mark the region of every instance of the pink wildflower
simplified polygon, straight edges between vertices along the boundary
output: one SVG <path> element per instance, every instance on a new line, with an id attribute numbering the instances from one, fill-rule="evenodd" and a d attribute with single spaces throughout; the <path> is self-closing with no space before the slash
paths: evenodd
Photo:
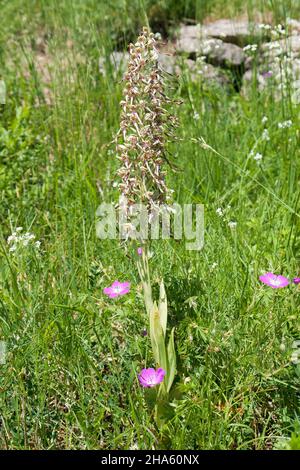
<path id="1" fill-rule="evenodd" d="M 289 280 L 285 277 L 281 275 L 276 275 L 272 273 L 269 272 L 259 277 L 260 281 L 267 285 L 268 285 L 273 288 L 281 288 L 285 287 L 289 284 Z"/>
<path id="2" fill-rule="evenodd" d="M 115 281 L 114 281 L 112 285 L 103 289 L 104 294 L 108 295 L 110 298 L 114 298 L 125 294 L 129 292 L 130 290 L 130 284 L 131 283 L 127 282 L 122 283 L 117 280 Z"/>
<path id="3" fill-rule="evenodd" d="M 143 248 L 141 247 L 140 246 L 137 250 L 137 254 L 140 256 L 141 256 L 143 252 Z"/>
<path id="4" fill-rule="evenodd" d="M 143 369 L 139 375 L 138 377 L 140 384 L 144 387 L 153 387 L 159 384 L 163 381 L 163 380 L 166 373 L 165 369 L 159 368 L 156 370 L 152 368 L 147 368 L 149 369 Z"/>
<path id="5" fill-rule="evenodd" d="M 300 278 L 299 277 L 295 277 L 293 280 L 294 284 L 300 284 Z"/>

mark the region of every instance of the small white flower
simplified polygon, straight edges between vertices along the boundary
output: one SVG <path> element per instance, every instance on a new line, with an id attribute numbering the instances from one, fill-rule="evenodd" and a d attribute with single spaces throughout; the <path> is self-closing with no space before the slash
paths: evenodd
<path id="1" fill-rule="evenodd" d="M 139 450 L 138 444 L 135 442 L 129 447 L 129 451 L 130 450 L 134 451 Z M 158 34 L 160 33 L 155 33 Z"/>
<path id="2" fill-rule="evenodd" d="M 27 232 L 24 234 L 21 233 L 23 229 L 22 227 L 17 227 L 15 231 L 7 238 L 7 244 L 10 245 L 9 251 L 14 252 L 21 248 L 27 247 L 29 246 L 33 246 L 38 249 L 40 245 L 40 241 L 34 242 L 34 241 L 36 237 L 35 235 L 29 232 Z"/>
<path id="3" fill-rule="evenodd" d="M 271 35 L 275 37 L 279 36 L 283 36 L 285 34 L 285 30 L 283 26 L 280 24 L 279 24 L 271 31 Z"/>
<path id="4" fill-rule="evenodd" d="M 271 25 L 267 24 L 262 24 L 264 23 L 260 24 L 259 23 L 259 28 L 263 30 L 267 31 L 271 29 Z"/>
<path id="5" fill-rule="evenodd" d="M 215 262 L 211 265 L 210 269 L 213 270 L 215 270 L 217 268 L 218 264 L 219 263 Z"/>
<path id="6" fill-rule="evenodd" d="M 262 140 L 267 141 L 271 140 L 270 139 L 269 133 L 268 129 L 264 129 L 262 136 Z"/>
<path id="7" fill-rule="evenodd" d="M 262 124 L 264 124 L 268 121 L 268 117 L 267 116 L 263 116 L 262 121 L 261 120 Z"/>
<path id="8" fill-rule="evenodd" d="M 292 121 L 290 120 L 286 120 L 288 121 L 280 122 L 278 124 L 278 128 L 282 129 L 289 128 L 292 126 Z"/>
<path id="9" fill-rule="evenodd" d="M 230 228 L 231 229 L 235 229 L 237 225 L 237 222 L 235 221 L 230 221 L 229 220 L 228 225 Z"/>
<path id="10" fill-rule="evenodd" d="M 300 357 L 299 352 L 298 350 L 294 350 L 292 354 L 290 359 L 293 364 L 299 364 L 300 360 L 299 361 Z"/>
<path id="11" fill-rule="evenodd" d="M 15 241 L 16 238 L 14 233 L 7 238 L 7 243 L 10 244 Z"/>
<path id="12" fill-rule="evenodd" d="M 217 215 L 221 217 L 225 216 L 224 215 L 224 213 L 222 209 L 222 208 L 217 208 L 216 211 Z"/>
<path id="13" fill-rule="evenodd" d="M 254 158 L 254 160 L 258 161 L 262 160 L 263 156 L 261 155 L 263 154 L 257 153 L 256 154 L 253 158 Z"/>
<path id="14" fill-rule="evenodd" d="M 243 49 L 244 52 L 253 53 L 257 51 L 258 45 L 256 44 L 250 44 L 246 46 Z"/>
<path id="15" fill-rule="evenodd" d="M 199 120 L 200 116 L 198 112 L 194 112 L 194 115 L 193 116 L 195 120 Z"/>

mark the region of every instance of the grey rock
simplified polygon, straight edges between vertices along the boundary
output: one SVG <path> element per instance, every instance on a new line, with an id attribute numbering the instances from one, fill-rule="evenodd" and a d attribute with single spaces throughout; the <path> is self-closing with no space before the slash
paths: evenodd
<path id="1" fill-rule="evenodd" d="M 176 57 L 172 55 L 162 54 L 164 53 L 159 53 L 158 56 L 158 62 L 160 69 L 168 73 L 169 74 L 173 74 L 175 73 L 176 63 Z"/>
<path id="2" fill-rule="evenodd" d="M 107 61 L 104 57 L 100 57 L 99 62 L 99 70 L 101 74 L 106 75 L 108 69 L 112 66 L 112 71 L 114 76 L 116 76 L 120 73 L 124 74 L 126 70 L 127 65 L 129 58 L 129 54 L 126 52 L 113 51 Z M 158 62 L 161 69 L 166 72 L 170 74 L 174 74 L 175 68 L 176 58 L 173 56 L 160 53 L 158 55 Z"/>
<path id="3" fill-rule="evenodd" d="M 288 27 L 289 32 L 290 30 L 291 35 L 296 35 L 300 34 L 300 21 L 293 19 L 288 19 L 287 21 Z"/>
<path id="4" fill-rule="evenodd" d="M 253 70 L 249 70 L 244 74 L 241 92 L 246 98 L 250 96 L 250 91 L 254 80 L 256 81 L 258 90 L 262 91 L 268 88 L 272 91 L 276 100 L 282 99 L 282 95 L 289 95 L 291 92 L 292 99 L 297 105 L 300 101 L 300 59 L 295 59 L 287 62 L 284 68 L 284 73 L 282 73 L 282 66 L 276 61 L 269 65 L 269 69 L 264 66 L 260 66 L 257 73 Z"/>
<path id="5" fill-rule="evenodd" d="M 106 75 L 107 72 L 111 67 L 113 76 L 116 77 L 119 73 L 123 73 L 125 72 L 129 56 L 128 52 L 123 52 L 115 51 L 109 55 L 108 61 L 105 57 L 100 57 L 99 60 L 99 71 L 102 75 Z"/>
<path id="6" fill-rule="evenodd" d="M 255 35 L 261 35 L 261 31 L 256 24 L 241 20 L 221 19 L 219 20 L 202 26 L 201 31 L 203 36 L 217 38 L 221 39 L 226 42 L 230 42 L 239 45 L 243 45 L 248 44 L 249 40 Z"/>
<path id="7" fill-rule="evenodd" d="M 238 45 L 244 45 L 248 44 L 250 40 L 253 40 L 253 36 L 257 36 L 261 37 L 262 33 L 258 25 L 245 21 L 223 19 L 204 25 L 200 25 L 200 24 L 192 26 L 188 25 L 181 25 L 178 35 L 178 41 L 188 41 L 191 39 L 197 39 L 214 38 Z"/>
<path id="8" fill-rule="evenodd" d="M 277 57 L 290 53 L 294 57 L 300 56 L 300 35 L 294 35 L 287 38 L 263 44 L 261 48 L 262 52 L 262 60 L 273 60 Z"/>
<path id="9" fill-rule="evenodd" d="M 249 98 L 250 93 L 253 81 L 256 80 L 256 84 L 258 91 L 262 91 L 266 88 L 268 81 L 268 77 L 262 73 L 257 73 L 257 75 L 254 74 L 256 73 L 252 70 L 247 70 L 244 75 L 242 84 L 241 93 L 245 98 Z"/>
<path id="10" fill-rule="evenodd" d="M 203 63 L 199 64 L 194 61 L 190 59 L 185 59 L 181 64 L 177 66 L 178 73 L 182 73 L 183 69 L 188 69 L 191 80 L 196 83 L 203 81 L 210 84 L 217 84 L 223 87 L 226 86 L 227 88 L 230 84 L 230 80 L 227 74 L 221 69 L 212 65 L 207 63 Z"/>
<path id="11" fill-rule="evenodd" d="M 234 67 L 242 65 L 245 59 L 245 56 L 242 48 L 234 44 L 226 43 L 218 39 L 205 39 L 189 37 L 190 38 L 182 38 L 177 41 L 177 51 L 183 53 L 187 53 L 191 56 L 196 55 L 205 56 L 210 64 L 223 66 Z"/>
<path id="12" fill-rule="evenodd" d="M 194 25 L 186 25 L 182 24 L 178 32 L 177 36 L 178 40 L 187 39 L 192 39 L 194 38 L 199 39 L 203 38 L 203 34 L 201 32 L 201 28 L 200 24 Z"/>

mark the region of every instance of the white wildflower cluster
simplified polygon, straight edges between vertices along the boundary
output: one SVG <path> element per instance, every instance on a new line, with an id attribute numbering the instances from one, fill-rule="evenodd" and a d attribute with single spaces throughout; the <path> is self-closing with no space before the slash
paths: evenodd
<path id="1" fill-rule="evenodd" d="M 260 25 L 259 23 L 259 28 L 263 31 L 270 31 L 272 28 L 273 27 L 269 24 L 267 24 L 261 23 Z"/>
<path id="2" fill-rule="evenodd" d="M 219 207 L 219 208 L 216 209 L 216 214 L 220 217 L 224 217 L 224 213 L 223 209 Z"/>
<path id="3" fill-rule="evenodd" d="M 283 39 L 269 42 L 264 46 L 266 47 L 265 52 L 268 68 L 268 72 L 261 73 L 264 78 L 272 76 L 272 80 L 270 83 L 278 89 L 275 92 L 275 99 L 278 100 L 283 98 L 281 97 L 288 97 L 292 94 L 292 99 L 298 104 L 299 100 L 297 95 L 300 83 L 300 60 L 296 51 L 292 47 L 292 43 L 289 38 L 287 40 Z"/>
<path id="4" fill-rule="evenodd" d="M 253 158 L 254 158 L 254 160 L 258 161 L 262 160 L 263 157 L 262 154 L 258 153 L 256 153 Z"/>
<path id="5" fill-rule="evenodd" d="M 284 28 L 280 23 L 271 30 L 271 34 L 273 37 L 277 37 L 284 36 L 286 32 Z"/>
<path id="6" fill-rule="evenodd" d="M 282 53 L 283 51 L 283 50 L 278 42 L 274 41 L 272 42 L 270 42 L 266 44 L 266 48 L 271 51 L 274 50 L 276 50 L 278 54 Z"/>
<path id="7" fill-rule="evenodd" d="M 267 116 L 263 116 L 262 121 L 261 120 L 262 124 L 266 124 L 268 120 L 268 117 Z"/>
<path id="8" fill-rule="evenodd" d="M 255 160 L 258 163 L 256 164 L 260 164 L 263 158 L 263 155 L 260 153 L 259 152 L 255 153 L 254 150 L 251 150 L 249 154 L 249 156 L 250 158 Z"/>
<path id="9" fill-rule="evenodd" d="M 226 208 L 223 208 L 219 207 L 216 209 L 216 213 L 218 216 L 226 221 L 226 220 L 228 221 L 227 226 L 228 225 L 230 229 L 235 229 L 237 225 L 237 222 L 232 220 L 228 220 L 227 214 L 231 207 L 229 204 Z"/>
<path id="10" fill-rule="evenodd" d="M 262 135 L 262 137 L 261 137 L 263 141 L 270 141 L 270 138 L 268 129 L 264 129 Z"/>
<path id="11" fill-rule="evenodd" d="M 258 47 L 258 45 L 256 44 L 248 44 L 250 45 L 246 45 L 243 49 L 244 52 L 248 54 L 252 54 L 256 52 Z"/>
<path id="12" fill-rule="evenodd" d="M 262 154 L 258 153 L 256 153 L 253 158 L 254 158 L 254 160 L 258 162 L 262 160 L 263 157 Z"/>
<path id="13" fill-rule="evenodd" d="M 300 362 L 300 342 L 299 340 L 295 340 L 292 345 L 293 350 L 290 361 L 294 364 L 299 364 Z"/>
<path id="14" fill-rule="evenodd" d="M 278 127 L 279 129 L 283 129 L 290 128 L 292 125 L 292 121 L 290 120 L 286 120 L 288 121 L 280 122 L 278 123 Z"/>
<path id="15" fill-rule="evenodd" d="M 196 63 L 197 73 L 200 75 L 202 75 L 207 68 L 206 57 L 207 56 L 198 56 L 196 59 Z"/>
<path id="16" fill-rule="evenodd" d="M 237 222 L 235 221 L 230 221 L 229 220 L 228 225 L 231 230 L 234 230 L 237 226 Z"/>
<path id="17" fill-rule="evenodd" d="M 7 242 L 9 246 L 9 251 L 12 252 L 16 252 L 20 248 L 31 246 L 37 249 L 41 248 L 40 247 L 41 242 L 35 240 L 36 236 L 30 232 L 22 233 L 23 229 L 22 227 L 17 227 L 15 231 L 7 238 Z"/>

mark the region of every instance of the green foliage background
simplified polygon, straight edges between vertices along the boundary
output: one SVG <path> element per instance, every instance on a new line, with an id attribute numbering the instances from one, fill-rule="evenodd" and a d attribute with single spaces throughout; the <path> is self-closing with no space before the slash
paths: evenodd
<path id="1" fill-rule="evenodd" d="M 272 271 L 291 277 L 299 275 L 299 107 L 287 96 L 275 102 L 272 86 L 259 93 L 254 82 L 249 101 L 233 90 L 227 93 L 213 84 L 192 83 L 187 70 L 178 81 L 173 94 L 184 101 L 178 109 L 180 144 L 168 144 L 179 171 L 169 171 L 168 180 L 179 202 L 205 203 L 205 248 L 199 253 L 185 251 L 184 243 L 165 241 L 154 244 L 151 265 L 156 290 L 163 275 L 170 307 L 170 328 L 176 326 L 175 340 L 178 353 L 178 370 L 169 424 L 159 434 L 147 405 L 151 398 L 138 384 L 136 374 L 144 365 L 152 366 L 150 339 L 141 334 L 147 323 L 135 266 L 115 241 L 99 241 L 95 234 L 95 212 L 101 201 L 118 200 L 113 184 L 118 163 L 111 142 L 118 125 L 122 85 L 121 76 L 115 77 L 110 64 L 105 76 L 99 74 L 99 56 L 108 56 L 115 47 L 124 48 L 148 19 L 153 28 L 172 35 L 182 18 L 197 21 L 210 18 L 231 17 L 257 11 L 273 15 L 274 24 L 300 14 L 298 1 L 167 1 L 163 2 L 119 1 L 25 1 L 1 1 L 0 74 L 7 87 L 7 103 L 0 106 L 0 339 L 7 342 L 6 364 L 0 365 L 0 447 L 4 449 L 125 449 L 129 448 L 212 449 L 234 449 L 299 448 L 299 366 L 290 363 L 294 340 L 299 339 L 299 290 L 295 285 L 276 292 L 258 283 L 261 272 Z M 41 242 L 40 254 L 30 247 L 13 255 L 8 249 L 7 238 L 18 225 L 35 234 Z M 104 297 L 101 290 L 115 279 L 132 281 L 131 294 L 113 302 Z M 269 142 L 262 141 L 262 116 L 268 116 Z M 220 153 L 220 157 L 194 142 L 201 137 Z M 248 156 L 253 147 L 264 155 L 260 166 Z M 292 128 L 281 131 L 277 123 L 291 118 Z M 226 211 L 223 219 L 215 213 L 220 206 Z M 237 221 L 236 231 L 229 228 L 228 222 Z"/>

